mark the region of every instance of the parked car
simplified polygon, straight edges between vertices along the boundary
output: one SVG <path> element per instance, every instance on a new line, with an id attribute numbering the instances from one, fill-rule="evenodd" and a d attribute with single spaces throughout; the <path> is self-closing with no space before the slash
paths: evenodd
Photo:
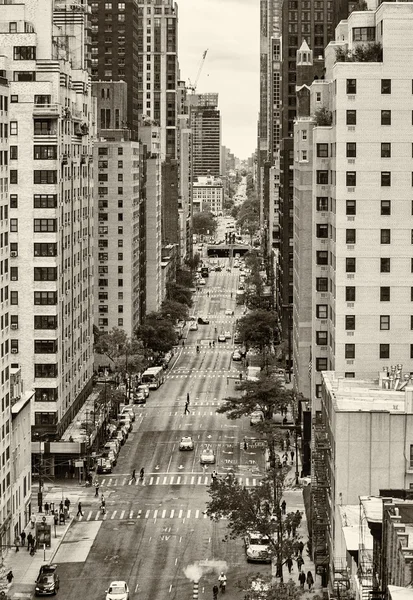
<path id="1" fill-rule="evenodd" d="M 119 430 L 118 429 L 115 439 L 117 439 L 122 446 L 124 444 L 126 440 L 126 436 L 123 431 Z"/>
<path id="2" fill-rule="evenodd" d="M 263 411 L 257 410 L 253 412 L 252 412 L 250 416 L 250 425 L 252 426 L 260 423 L 264 420 L 264 416 L 262 412 Z"/>
<path id="3" fill-rule="evenodd" d="M 193 440 L 191 436 L 185 436 L 181 438 L 179 445 L 179 450 L 193 450 L 194 448 L 194 444 Z"/>
<path id="4" fill-rule="evenodd" d="M 197 319 L 198 324 L 202 324 L 206 325 L 210 323 L 209 319 L 206 317 L 198 317 L 198 321 Z"/>
<path id="5" fill-rule="evenodd" d="M 271 563 L 271 555 L 269 551 L 269 544 L 270 542 L 268 537 L 255 532 L 248 532 L 244 539 L 245 549 L 248 562 L 258 562 Z"/>
<path id="6" fill-rule="evenodd" d="M 97 473 L 100 474 L 108 474 L 112 473 L 112 468 L 113 464 L 111 460 L 107 458 L 98 458 L 97 461 Z"/>
<path id="7" fill-rule="evenodd" d="M 135 414 L 133 410 L 132 406 L 128 405 L 123 407 L 120 414 L 123 415 L 125 414 L 130 416 L 130 417 L 133 423 L 135 420 Z"/>
<path id="8" fill-rule="evenodd" d="M 57 564 L 49 564 L 45 565 L 41 565 L 38 576 L 36 580 L 35 594 L 36 596 L 45 595 L 55 595 L 58 591 L 60 586 L 60 582 L 59 577 L 57 570 Z"/>
<path id="9" fill-rule="evenodd" d="M 116 456 L 118 456 L 120 448 L 120 445 L 118 441 L 116 440 L 111 440 L 105 443 L 104 450 L 108 450 L 112 449 L 114 452 Z"/>
<path id="10" fill-rule="evenodd" d="M 122 418 L 118 419 L 118 426 L 125 431 L 127 437 L 128 433 L 132 430 L 132 423 L 130 419 L 129 419 Z"/>
<path id="11" fill-rule="evenodd" d="M 198 283 L 200 283 L 198 284 L 202 286 L 206 285 L 206 282 L 204 278 L 201 278 Z"/>
<path id="12" fill-rule="evenodd" d="M 225 315 L 228 316 L 233 316 L 234 314 L 234 310 L 230 309 L 226 309 L 225 311 Z"/>
<path id="13" fill-rule="evenodd" d="M 191 322 L 191 324 L 189 328 L 190 331 L 194 331 L 198 330 L 198 325 L 196 321 L 192 321 L 194 322 Z"/>
<path id="14" fill-rule="evenodd" d="M 104 450 L 99 458 L 101 458 L 106 459 L 111 461 L 113 466 L 116 466 L 117 461 L 117 457 L 113 449 L 106 449 L 108 450 Z"/>
<path id="15" fill-rule="evenodd" d="M 140 384 L 137 389 L 138 392 L 142 391 L 144 394 L 146 399 L 147 397 L 148 399 L 150 392 L 150 390 L 148 385 L 146 384 Z"/>
<path id="16" fill-rule="evenodd" d="M 242 356 L 239 350 L 235 350 L 232 355 L 232 360 L 235 361 L 241 361 Z"/>
<path id="17" fill-rule="evenodd" d="M 226 338 L 227 339 L 225 335 L 223 334 L 219 334 L 218 337 L 218 342 L 226 342 Z"/>
<path id="18" fill-rule="evenodd" d="M 109 587 L 106 591 L 106 600 L 129 600 L 129 590 L 128 586 L 125 581 L 112 581 Z"/>
<path id="19" fill-rule="evenodd" d="M 133 400 L 134 404 L 143 405 L 147 404 L 146 403 L 146 397 L 144 392 L 142 391 L 137 391 L 133 396 Z"/>
<path id="20" fill-rule="evenodd" d="M 202 449 L 200 456 L 200 463 L 203 464 L 215 464 L 216 460 L 215 454 L 213 449 L 212 447 L 208 445 Z"/>
<path id="21" fill-rule="evenodd" d="M 224 334 L 226 339 L 231 339 L 231 335 L 230 331 L 225 331 Z"/>

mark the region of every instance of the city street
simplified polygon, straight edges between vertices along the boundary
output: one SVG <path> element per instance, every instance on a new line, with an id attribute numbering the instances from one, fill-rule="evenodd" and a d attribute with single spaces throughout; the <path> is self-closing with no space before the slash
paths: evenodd
<path id="1" fill-rule="evenodd" d="M 222 474 L 232 468 L 246 486 L 258 485 L 263 463 L 262 449 L 251 444 L 247 452 L 243 448 L 243 438 L 253 436 L 248 418 L 234 422 L 214 412 L 224 397 L 234 392 L 234 379 L 242 364 L 230 361 L 234 346 L 232 338 L 225 343 L 217 343 L 218 334 L 228 330 L 233 335 L 236 320 L 243 307 L 235 307 L 235 292 L 237 288 L 238 268 L 227 273 L 228 260 L 219 261 L 226 266 L 222 272 L 211 272 L 206 284 L 198 293 L 191 314 L 209 317 L 210 325 L 199 325 L 197 331 L 191 331 L 177 351 L 175 360 L 168 369 L 166 382 L 156 391 L 152 391 L 145 407 L 135 407 L 136 421 L 112 474 L 100 476 L 101 489 L 106 499 L 107 514 L 103 516 L 99 510 L 100 501 L 91 494 L 83 503 L 83 517 L 75 519 L 55 558 L 59 566 L 61 585 L 59 594 L 67 600 L 77 600 L 84 597 L 86 585 L 88 600 L 102 599 L 111 580 L 125 580 L 130 587 L 131 599 L 156 600 L 191 598 L 193 590 L 192 569 L 186 570 L 188 566 L 201 563 L 202 574 L 199 584 L 200 597 L 212 598 L 212 589 L 221 569 L 227 571 L 228 581 L 227 594 L 228 600 L 241 597 L 237 582 L 252 572 L 270 572 L 269 565 L 249 565 L 246 561 L 242 540 L 223 542 L 226 531 L 225 520 L 213 524 L 204 513 L 212 466 L 201 467 L 200 452 L 207 444 L 212 446 L 216 455 L 216 470 Z M 181 436 L 192 436 L 195 446 L 194 451 L 180 452 L 178 447 Z M 138 474 L 142 466 L 145 470 L 144 481 L 130 479 L 134 468 Z M 189 414 L 184 414 L 187 393 L 190 397 Z M 225 316 L 227 307 L 235 310 L 235 316 Z"/>

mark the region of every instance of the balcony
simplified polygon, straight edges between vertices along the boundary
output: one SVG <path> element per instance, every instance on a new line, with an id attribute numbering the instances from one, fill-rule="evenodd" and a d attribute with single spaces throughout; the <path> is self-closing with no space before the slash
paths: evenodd
<path id="1" fill-rule="evenodd" d="M 56 117 L 56 118 L 60 116 L 60 105 L 56 103 L 51 104 L 35 104 L 33 107 L 33 117 Z"/>

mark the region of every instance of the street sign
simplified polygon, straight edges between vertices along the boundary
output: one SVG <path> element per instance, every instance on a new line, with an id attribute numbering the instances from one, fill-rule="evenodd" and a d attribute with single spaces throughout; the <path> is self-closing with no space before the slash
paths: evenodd
<path id="1" fill-rule="evenodd" d="M 248 442 L 248 449 L 257 448 L 266 448 L 267 446 L 267 441 L 265 440 L 253 439 L 249 439 Z"/>
<path id="2" fill-rule="evenodd" d="M 84 461 L 82 460 L 76 460 L 75 463 L 75 467 L 78 468 L 82 468 L 84 465 Z"/>

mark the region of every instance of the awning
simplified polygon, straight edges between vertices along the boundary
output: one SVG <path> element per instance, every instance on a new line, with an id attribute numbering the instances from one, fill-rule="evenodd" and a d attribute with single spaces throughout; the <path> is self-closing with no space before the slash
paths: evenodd
<path id="1" fill-rule="evenodd" d="M 359 550 L 360 537 L 359 536 L 359 527 L 343 527 L 342 529 L 345 540 L 346 546 L 348 552 L 355 552 Z"/>
<path id="2" fill-rule="evenodd" d="M 390 600 L 412 600 L 413 596 L 413 588 L 411 587 L 406 588 L 397 586 L 390 585 L 388 586 L 389 596 Z"/>

